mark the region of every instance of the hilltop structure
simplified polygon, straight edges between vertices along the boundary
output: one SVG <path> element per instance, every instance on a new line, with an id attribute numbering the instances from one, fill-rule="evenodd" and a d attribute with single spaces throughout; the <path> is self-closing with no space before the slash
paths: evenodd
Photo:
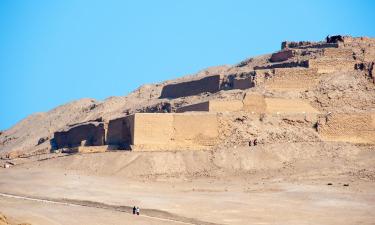
<path id="1" fill-rule="evenodd" d="M 108 122 L 94 122 L 77 125 L 65 131 L 55 133 L 51 143 L 57 148 L 73 148 L 81 146 L 81 151 L 86 151 L 82 146 L 103 146 L 100 151 L 108 149 L 122 149 L 147 151 L 188 150 L 203 150 L 221 147 L 227 138 L 221 135 L 231 129 L 223 125 L 230 119 L 230 115 L 241 113 L 250 117 L 254 120 L 261 120 L 268 116 L 279 123 L 287 120 L 300 125 L 304 129 L 316 132 L 317 136 L 322 140 L 344 141 L 375 144 L 375 117 L 374 104 L 369 111 L 363 112 L 334 113 L 321 111 L 311 105 L 309 101 L 296 97 L 284 97 L 266 96 L 266 92 L 277 93 L 303 93 L 318 89 L 323 79 L 330 74 L 343 74 L 362 72 L 370 84 L 375 84 L 374 64 L 375 58 L 375 39 L 365 38 L 355 38 L 347 36 L 332 36 L 321 42 L 283 42 L 281 51 L 274 53 L 261 65 L 254 65 L 251 70 L 246 67 L 252 63 L 253 59 L 248 60 L 240 63 L 236 68 L 247 68 L 247 71 L 239 70 L 235 73 L 210 75 L 187 81 L 168 84 L 162 87 L 160 97 L 164 102 L 120 118 L 113 119 Z M 178 107 L 173 107 L 173 99 L 230 91 L 239 90 L 243 91 L 237 98 L 222 99 L 216 98 Z M 239 140 L 244 143 L 252 140 Z M 258 138 L 256 133 L 252 138 Z"/>

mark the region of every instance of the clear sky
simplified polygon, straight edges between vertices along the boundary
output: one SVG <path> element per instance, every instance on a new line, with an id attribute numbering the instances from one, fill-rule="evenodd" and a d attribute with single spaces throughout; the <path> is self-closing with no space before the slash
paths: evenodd
<path id="1" fill-rule="evenodd" d="M 131 1 L 123 0 L 114 1 L 108 0 L 97 1 L 93 0 L 0 0 L 0 129 L 6 129 L 32 113 L 47 111 L 59 105 L 76 99 L 89 97 L 101 100 L 111 96 L 125 95 L 142 84 L 157 82 L 196 72 L 210 66 L 236 63 L 250 56 L 254 56 L 279 50 L 281 41 L 286 40 L 321 40 L 328 34 L 343 34 L 375 37 L 375 1 L 347 1 L 343 0 L 293 1 L 284 0 L 266 1 L 234 0 L 135 0 Z"/>

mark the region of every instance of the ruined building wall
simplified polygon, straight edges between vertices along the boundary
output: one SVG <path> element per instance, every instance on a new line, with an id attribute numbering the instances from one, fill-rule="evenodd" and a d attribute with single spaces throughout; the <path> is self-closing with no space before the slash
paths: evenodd
<path id="1" fill-rule="evenodd" d="M 322 54 L 323 52 L 323 56 L 329 58 L 349 59 L 353 59 L 353 50 L 350 48 L 324 48 Z"/>
<path id="2" fill-rule="evenodd" d="M 347 72 L 354 71 L 355 66 L 356 62 L 355 60 L 343 59 L 331 59 L 322 58 L 318 59 L 312 59 L 308 60 L 309 68 L 316 68 L 318 73 L 324 73 L 343 72 Z"/>
<path id="3" fill-rule="evenodd" d="M 181 107 L 176 110 L 176 112 L 180 113 L 184 112 L 193 111 L 209 111 L 209 102 L 207 101 L 208 102 L 204 102 L 196 104 L 189 105 Z"/>
<path id="4" fill-rule="evenodd" d="M 267 89 L 276 90 L 286 90 L 290 91 L 297 90 L 295 91 L 307 90 L 313 88 L 319 83 L 320 77 L 318 73 L 317 74 L 317 69 L 295 68 L 281 68 L 265 71 L 257 71 L 258 76 L 257 78 L 258 84 L 264 84 Z"/>
<path id="5" fill-rule="evenodd" d="M 290 99 L 270 98 L 265 98 L 265 102 L 267 107 L 266 109 L 266 113 L 274 114 L 281 113 L 303 113 L 301 114 L 308 113 L 319 113 L 319 111 L 312 107 L 308 102 L 298 99 Z"/>
<path id="6" fill-rule="evenodd" d="M 187 96 L 197 95 L 206 92 L 214 93 L 219 91 L 220 90 L 221 82 L 221 76 L 219 75 L 214 75 L 197 80 L 185 82 L 174 84 L 170 84 L 163 87 L 162 92 L 160 98 L 175 98 Z"/>
<path id="7" fill-rule="evenodd" d="M 180 114 L 172 113 L 166 114 L 150 113 L 134 114 L 134 133 L 132 146 L 132 150 L 137 151 L 167 151 L 171 150 L 175 151 L 180 150 L 202 150 L 209 149 L 217 143 L 218 129 L 216 114 L 188 113 Z"/>
<path id="8" fill-rule="evenodd" d="M 54 134 L 53 143 L 54 147 L 58 149 L 63 148 L 68 148 L 77 147 L 81 145 L 84 141 L 86 146 L 97 146 L 105 144 L 105 131 L 103 123 L 87 123 L 89 124 L 84 124 L 73 127 L 66 131 L 55 132 Z"/>
<path id="9" fill-rule="evenodd" d="M 243 101 L 243 110 L 245 111 L 257 113 L 265 113 L 267 107 L 264 96 L 259 94 L 253 94 L 247 93 L 244 98 Z"/>
<path id="10" fill-rule="evenodd" d="M 295 53 L 295 51 L 293 50 L 282 50 L 282 51 L 275 53 L 272 54 L 270 60 L 272 62 L 280 62 L 285 61 L 293 57 L 294 57 Z"/>
<path id="11" fill-rule="evenodd" d="M 117 146 L 119 150 L 120 149 L 129 149 L 129 148 L 131 141 L 131 137 L 132 133 L 131 128 L 131 117 L 125 117 L 116 119 L 109 121 L 108 126 L 106 138 L 106 144 L 108 145 Z"/>
<path id="12" fill-rule="evenodd" d="M 340 141 L 358 143 L 375 143 L 375 113 L 332 113 L 320 119 L 318 125 L 318 131 L 320 135 L 324 140 L 329 141 Z"/>

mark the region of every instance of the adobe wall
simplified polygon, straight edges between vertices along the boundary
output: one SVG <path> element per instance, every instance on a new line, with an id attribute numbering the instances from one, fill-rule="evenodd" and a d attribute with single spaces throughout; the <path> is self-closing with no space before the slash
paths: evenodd
<path id="1" fill-rule="evenodd" d="M 302 41 L 298 42 L 294 42 L 284 41 L 281 45 L 281 49 L 295 48 L 299 49 L 314 48 L 338 48 L 340 44 L 336 43 L 316 42 Z"/>
<path id="2" fill-rule="evenodd" d="M 132 131 L 131 129 L 132 117 L 123 117 L 117 119 L 111 120 L 109 121 L 108 126 L 106 137 L 106 144 L 109 145 L 113 146 L 117 146 L 118 149 L 129 149 L 129 147 L 131 143 L 132 135 L 131 137 Z"/>
<path id="3" fill-rule="evenodd" d="M 281 113 L 303 113 L 301 114 L 310 113 L 319 113 L 319 111 L 312 107 L 308 102 L 298 99 L 291 99 L 271 98 L 265 98 L 265 102 L 267 107 L 266 109 L 266 113 L 274 114 Z"/>
<path id="4" fill-rule="evenodd" d="M 201 149 L 206 149 L 217 144 L 218 132 L 218 125 L 217 118 L 216 114 L 202 113 L 200 114 L 174 114 L 173 129 L 174 127 L 173 140 L 176 145 L 182 148 L 189 148 L 193 149 L 197 147 Z"/>
<path id="5" fill-rule="evenodd" d="M 100 146 L 80 146 L 77 148 L 77 152 L 80 153 L 96 153 L 107 152 L 105 151 L 110 150 L 107 145 L 104 145 Z"/>
<path id="6" fill-rule="evenodd" d="M 230 100 L 226 101 L 214 100 L 210 100 L 209 103 L 209 111 L 212 112 L 226 112 L 241 111 L 243 107 L 243 102 L 240 100 Z"/>
<path id="7" fill-rule="evenodd" d="M 207 111 L 205 112 L 209 111 L 209 102 L 207 102 L 209 101 L 205 102 L 189 105 L 178 108 L 177 108 L 176 112 L 180 113 L 184 112 L 193 111 Z"/>
<path id="8" fill-rule="evenodd" d="M 232 85 L 233 89 L 238 89 L 243 90 L 251 88 L 255 86 L 255 82 L 254 77 L 248 77 L 244 78 L 235 78 L 233 79 L 233 83 Z"/>
<path id="9" fill-rule="evenodd" d="M 265 113 L 266 111 L 267 106 L 263 95 L 246 93 L 246 94 L 243 100 L 243 110 L 245 111 L 257 113 Z"/>
<path id="10" fill-rule="evenodd" d="M 167 85 L 163 87 L 162 92 L 160 98 L 175 98 L 187 96 L 197 95 L 206 92 L 214 93 L 219 91 L 220 90 L 221 82 L 221 76 L 219 75 L 214 75 L 197 80 Z"/>
<path id="11" fill-rule="evenodd" d="M 285 61 L 293 57 L 294 57 L 295 53 L 293 50 L 282 50 L 284 51 L 277 52 L 272 54 L 270 60 L 272 62 L 280 62 Z"/>
<path id="12" fill-rule="evenodd" d="M 273 69 L 265 76 L 256 78 L 259 80 L 263 78 L 263 81 L 259 82 L 264 84 L 267 89 L 276 90 L 297 90 L 295 91 L 307 90 L 313 88 L 319 83 L 320 77 L 317 69 L 313 68 L 314 69 L 300 68 L 281 68 L 277 69 Z"/>
<path id="13" fill-rule="evenodd" d="M 243 106 L 243 104 L 241 100 L 231 100 L 227 101 L 217 100 L 211 100 L 209 101 L 203 102 L 201 103 L 184 106 L 177 109 L 176 112 L 180 113 L 185 112 L 199 111 L 208 112 L 227 112 L 238 111 L 242 110 Z"/>
<path id="14" fill-rule="evenodd" d="M 133 119 L 133 127 L 134 131 L 132 135 L 132 145 L 140 147 L 144 146 L 153 147 L 151 146 L 169 145 L 172 143 L 173 131 L 173 113 L 162 114 L 158 113 L 137 113 L 131 116 L 135 119 Z"/>
<path id="15" fill-rule="evenodd" d="M 348 60 L 340 59 L 328 59 L 322 58 L 320 59 L 312 59 L 308 60 L 308 62 L 309 68 L 313 68 L 318 70 L 316 71 L 321 74 L 321 73 L 325 73 L 342 72 L 353 71 L 355 67 L 356 61 L 347 59 Z"/>
<path id="16" fill-rule="evenodd" d="M 54 135 L 53 142 L 54 148 L 60 149 L 61 148 L 69 148 L 76 147 L 80 146 L 82 142 L 85 142 L 85 145 L 90 146 L 99 146 L 105 144 L 105 131 L 103 123 L 89 123 L 85 124 L 77 125 L 73 127 L 66 131 L 55 132 Z"/>
<path id="17" fill-rule="evenodd" d="M 204 113 L 186 113 L 182 114 L 174 113 L 163 114 L 153 113 L 138 113 L 133 115 L 134 119 L 134 132 L 133 137 L 132 150 L 137 151 L 167 151 L 190 150 L 204 150 L 209 149 L 217 143 L 218 133 L 218 126 L 216 114 Z"/>
<path id="18" fill-rule="evenodd" d="M 244 107 L 243 108 L 244 111 L 252 112 L 256 113 L 277 114 L 317 114 L 320 112 L 314 108 L 307 102 L 303 100 L 299 99 L 293 99 L 271 98 L 262 96 L 262 95 L 247 93 L 243 100 Z"/>
<path id="19" fill-rule="evenodd" d="M 332 58 L 349 59 L 353 59 L 353 50 L 349 48 L 326 48 L 322 50 L 323 56 L 328 58 Z"/>
<path id="20" fill-rule="evenodd" d="M 324 140 L 329 141 L 338 141 L 358 143 L 370 143 L 375 144 L 375 113 L 336 113 L 332 113 L 320 119 L 318 123 L 318 131 L 320 135 Z"/>

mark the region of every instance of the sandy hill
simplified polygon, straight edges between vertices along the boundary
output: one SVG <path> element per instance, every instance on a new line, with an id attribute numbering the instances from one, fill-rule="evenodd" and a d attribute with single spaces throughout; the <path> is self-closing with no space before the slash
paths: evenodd
<path id="1" fill-rule="evenodd" d="M 248 144 L 248 140 L 258 139 L 260 144 L 286 142 L 325 141 L 337 136 L 329 127 L 336 123 L 341 124 L 343 120 L 353 120 L 357 121 L 367 120 L 360 117 L 356 119 L 351 116 L 346 118 L 339 115 L 368 113 L 370 122 L 375 109 L 375 87 L 374 83 L 375 39 L 363 37 L 355 38 L 347 36 L 334 36 L 320 42 L 283 42 L 281 50 L 272 54 L 247 59 L 233 66 L 221 66 L 209 68 L 201 71 L 196 74 L 156 84 L 143 85 L 127 96 L 111 97 L 103 101 L 99 101 L 92 99 L 81 99 L 58 107 L 50 111 L 31 115 L 9 129 L 0 133 L 0 153 L 2 158 L 8 158 L 48 153 L 51 148 L 50 141 L 56 131 L 67 130 L 74 125 L 95 121 L 107 123 L 112 119 L 138 112 L 174 112 L 180 108 L 211 100 L 230 101 L 243 100 L 246 95 L 262 95 L 268 102 L 269 107 L 267 112 L 272 112 L 259 119 L 251 118 L 251 110 L 246 112 L 241 111 L 228 114 L 220 114 L 221 120 L 221 126 L 225 132 L 221 133 L 221 139 L 220 146 L 229 147 Z M 273 115 L 287 108 L 301 111 L 310 110 L 310 107 L 324 117 L 315 120 L 306 118 L 300 119 L 289 115 L 293 110 L 280 119 Z M 220 88 L 213 90 L 205 90 L 205 83 L 199 83 L 205 79 L 210 79 L 215 76 L 220 76 Z M 186 92 L 178 93 L 175 90 L 185 86 L 190 88 L 189 83 L 194 86 Z M 308 103 L 308 108 L 297 108 L 301 105 L 298 101 Z M 345 125 L 339 125 L 339 129 L 348 130 Z M 278 102 L 274 99 L 283 99 Z"/>

